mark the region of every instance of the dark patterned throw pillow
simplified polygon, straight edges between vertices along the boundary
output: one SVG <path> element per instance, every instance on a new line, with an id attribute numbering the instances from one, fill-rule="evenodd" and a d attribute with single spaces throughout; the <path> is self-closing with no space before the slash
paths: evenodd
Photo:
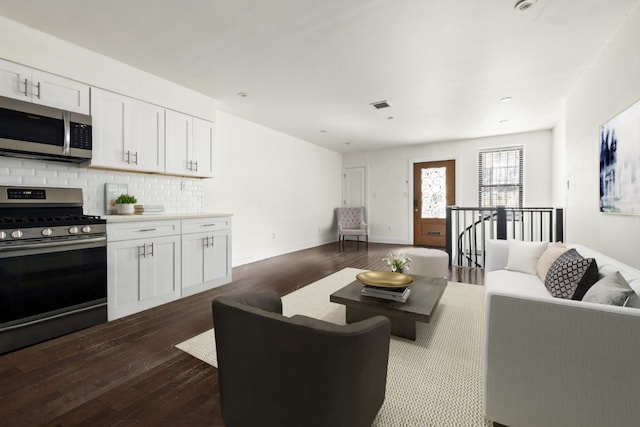
<path id="1" fill-rule="evenodd" d="M 555 297 L 567 299 L 580 300 L 592 285 L 597 282 L 599 278 L 598 269 L 595 259 L 591 258 L 583 258 L 575 249 L 571 249 L 559 257 L 554 262 L 550 268 L 545 279 L 545 285 L 551 294 Z"/>

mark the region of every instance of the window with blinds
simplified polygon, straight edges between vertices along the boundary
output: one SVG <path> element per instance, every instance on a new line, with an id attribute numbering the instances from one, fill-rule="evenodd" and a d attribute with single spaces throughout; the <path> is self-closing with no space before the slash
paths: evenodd
<path id="1" fill-rule="evenodd" d="M 523 199 L 523 147 L 511 147 L 492 150 L 481 150 L 479 153 L 479 207 L 494 207 L 498 206 L 515 207 L 522 207 Z"/>

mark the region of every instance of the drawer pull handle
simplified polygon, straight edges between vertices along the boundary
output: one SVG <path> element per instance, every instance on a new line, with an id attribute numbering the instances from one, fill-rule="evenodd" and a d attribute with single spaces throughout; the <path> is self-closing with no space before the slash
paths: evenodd
<path id="1" fill-rule="evenodd" d="M 433 236 L 437 236 L 441 235 L 441 232 L 437 231 L 429 231 L 428 230 L 427 235 Z"/>
<path id="2" fill-rule="evenodd" d="M 141 229 L 137 231 L 139 232 L 145 232 L 156 231 L 156 228 L 149 228 L 147 229 Z"/>
<path id="3" fill-rule="evenodd" d="M 209 227 L 217 225 L 216 223 L 212 223 L 210 224 L 206 224 L 200 225 L 203 227 Z"/>

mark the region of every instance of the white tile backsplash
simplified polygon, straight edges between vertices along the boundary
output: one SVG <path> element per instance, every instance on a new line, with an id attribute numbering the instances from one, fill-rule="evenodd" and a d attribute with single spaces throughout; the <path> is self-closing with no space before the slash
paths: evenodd
<path id="1" fill-rule="evenodd" d="M 202 179 L 153 175 L 122 171 L 105 171 L 50 161 L 43 161 L 0 156 L 0 185 L 14 185 L 83 188 L 84 210 L 86 214 L 97 215 L 105 215 L 104 185 L 106 182 L 129 183 L 129 193 L 137 197 L 139 204 L 158 205 L 163 205 L 168 213 L 201 213 L 203 208 L 203 186 Z"/>

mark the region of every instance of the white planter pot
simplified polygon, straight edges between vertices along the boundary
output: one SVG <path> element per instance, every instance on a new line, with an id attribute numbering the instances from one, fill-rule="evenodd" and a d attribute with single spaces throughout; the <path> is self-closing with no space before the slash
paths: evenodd
<path id="1" fill-rule="evenodd" d="M 135 211 L 134 204 L 116 204 L 117 211 L 119 215 L 133 215 Z"/>

